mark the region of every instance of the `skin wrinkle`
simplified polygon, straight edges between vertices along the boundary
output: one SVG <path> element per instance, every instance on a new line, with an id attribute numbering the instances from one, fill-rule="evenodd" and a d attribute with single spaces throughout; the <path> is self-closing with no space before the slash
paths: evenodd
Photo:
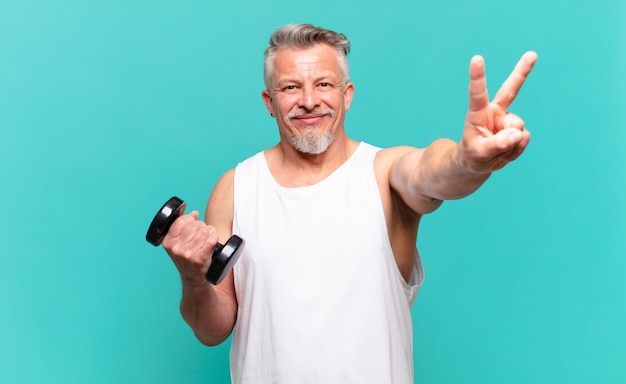
<path id="1" fill-rule="evenodd" d="M 298 152 L 309 155 L 318 155 L 326 152 L 336 137 L 335 133 L 343 123 L 343 119 L 347 110 L 346 99 L 347 92 L 352 92 L 352 85 L 341 78 L 342 70 L 337 51 L 331 46 L 324 44 L 316 44 L 311 47 L 298 50 L 278 49 L 273 53 L 274 67 L 272 83 L 277 86 L 263 92 L 263 98 L 271 115 L 276 117 L 281 133 Z M 313 126 L 301 125 L 299 117 L 310 118 L 321 117 Z M 328 62 L 334 63 L 329 67 Z M 315 131 L 311 128 L 315 125 Z"/>

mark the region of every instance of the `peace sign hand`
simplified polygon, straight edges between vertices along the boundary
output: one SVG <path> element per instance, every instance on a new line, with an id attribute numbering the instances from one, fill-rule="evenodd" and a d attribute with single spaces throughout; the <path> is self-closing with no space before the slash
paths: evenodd
<path id="1" fill-rule="evenodd" d="M 519 61 L 512 72 L 496 94 L 490 103 L 486 84 L 484 59 L 480 56 L 474 56 L 470 63 L 469 110 L 466 117 L 464 131 L 459 147 L 459 158 L 460 162 L 474 172 L 487 173 L 500 169 L 521 155 L 528 144 L 530 139 L 530 133 L 525 129 L 523 120 L 518 116 L 507 112 L 537 60 L 537 54 L 531 51 L 524 54 Z"/>

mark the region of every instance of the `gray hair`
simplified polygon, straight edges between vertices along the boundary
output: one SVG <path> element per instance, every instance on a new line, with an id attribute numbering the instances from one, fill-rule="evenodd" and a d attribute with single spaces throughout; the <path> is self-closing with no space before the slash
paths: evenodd
<path id="1" fill-rule="evenodd" d="M 266 48 L 264 56 L 264 79 L 266 88 L 271 91 L 271 78 L 273 74 L 273 67 L 275 55 L 278 50 L 282 48 L 291 49 L 306 49 L 318 44 L 327 44 L 337 51 L 342 72 L 343 84 L 346 84 L 349 80 L 349 69 L 347 57 L 350 51 L 350 43 L 347 37 L 343 34 L 314 26 L 310 24 L 290 24 L 279 28 L 272 34 L 269 40 L 269 46 Z"/>

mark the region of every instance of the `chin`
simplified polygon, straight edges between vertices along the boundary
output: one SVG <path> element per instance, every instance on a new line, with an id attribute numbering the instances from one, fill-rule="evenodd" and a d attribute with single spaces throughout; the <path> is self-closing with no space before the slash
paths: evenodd
<path id="1" fill-rule="evenodd" d="M 305 154 L 318 155 L 326 152 L 332 143 L 335 136 L 331 133 L 327 133 L 321 136 L 313 137 L 299 136 L 301 137 L 292 136 L 292 143 L 296 149 L 300 152 Z"/>

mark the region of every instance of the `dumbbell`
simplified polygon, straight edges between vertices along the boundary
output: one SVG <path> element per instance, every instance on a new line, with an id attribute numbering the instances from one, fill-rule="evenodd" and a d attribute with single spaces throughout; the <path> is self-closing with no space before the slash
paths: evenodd
<path id="1" fill-rule="evenodd" d="M 213 251 L 211 264 L 205 276 L 207 281 L 215 285 L 220 283 L 232 268 L 243 250 L 245 243 L 243 239 L 236 235 L 232 235 L 224 245 L 217 243 Z M 155 216 L 150 225 L 146 235 L 146 240 L 155 246 L 160 245 L 174 221 L 183 214 L 187 203 L 175 196 L 166 202 Z"/>

